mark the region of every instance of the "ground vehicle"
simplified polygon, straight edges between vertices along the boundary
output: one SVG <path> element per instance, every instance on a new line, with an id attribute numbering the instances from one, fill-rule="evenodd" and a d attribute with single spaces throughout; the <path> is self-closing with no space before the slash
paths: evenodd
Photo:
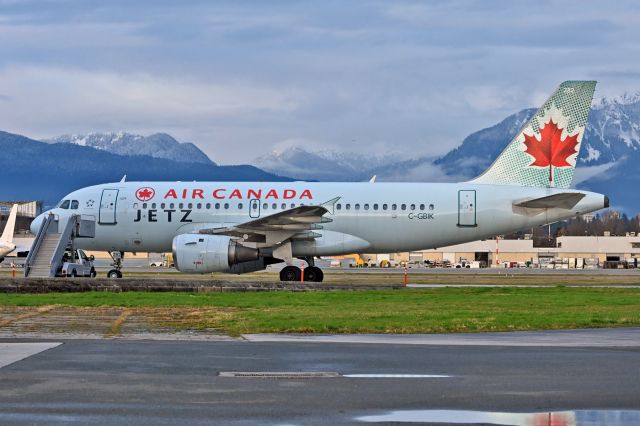
<path id="1" fill-rule="evenodd" d="M 480 261 L 474 261 L 470 262 L 466 260 L 461 260 L 461 262 L 455 264 L 455 268 L 468 268 L 466 269 L 475 268 L 473 269 L 481 268 L 481 264 Z"/>
<path id="2" fill-rule="evenodd" d="M 94 256 L 87 256 L 83 250 L 77 249 L 79 250 L 67 250 L 63 256 L 63 262 L 61 270 L 56 275 L 58 276 L 75 277 L 79 276 L 84 277 L 96 277 L 96 271 L 93 262 L 94 260 Z"/>

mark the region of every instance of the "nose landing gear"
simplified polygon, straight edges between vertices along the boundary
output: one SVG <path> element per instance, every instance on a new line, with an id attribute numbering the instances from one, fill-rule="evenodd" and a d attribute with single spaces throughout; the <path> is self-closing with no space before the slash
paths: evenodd
<path id="1" fill-rule="evenodd" d="M 122 278 L 123 275 L 121 271 L 122 267 L 122 261 L 124 257 L 124 252 L 117 251 L 109 252 L 109 254 L 114 262 L 110 265 L 115 267 L 107 272 L 107 277 L 115 279 L 118 278 Z"/>

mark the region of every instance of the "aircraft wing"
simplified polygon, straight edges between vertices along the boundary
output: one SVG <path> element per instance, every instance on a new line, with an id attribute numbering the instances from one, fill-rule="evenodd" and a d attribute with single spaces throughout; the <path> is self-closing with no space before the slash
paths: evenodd
<path id="1" fill-rule="evenodd" d="M 300 233 L 313 237 L 313 230 L 322 228 L 321 223 L 331 222 L 333 220 L 324 216 L 333 210 L 333 206 L 339 197 L 319 205 L 304 205 L 231 226 L 216 228 L 200 229 L 199 233 L 203 234 L 224 235 L 243 238 L 246 242 L 269 242 L 269 236 L 277 236 L 276 240 L 280 242 Z"/>
<path id="2" fill-rule="evenodd" d="M 535 199 L 514 203 L 515 206 L 519 207 L 541 209 L 552 208 L 571 209 L 581 200 L 585 197 L 586 194 L 570 192 L 568 193 L 559 193 Z"/>

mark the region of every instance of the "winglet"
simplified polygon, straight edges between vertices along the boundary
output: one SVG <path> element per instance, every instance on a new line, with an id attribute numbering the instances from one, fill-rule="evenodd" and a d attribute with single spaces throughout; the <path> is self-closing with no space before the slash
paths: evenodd
<path id="1" fill-rule="evenodd" d="M 10 213 L 8 217 L 7 222 L 1 237 L 0 236 L 0 241 L 7 242 L 11 243 L 13 240 L 13 236 L 15 228 L 16 216 L 17 216 L 18 204 L 13 204 Z"/>
<path id="2" fill-rule="evenodd" d="M 369 181 L 369 183 L 375 183 L 376 181 L 377 175 L 373 175 Z"/>
<path id="3" fill-rule="evenodd" d="M 320 203 L 320 207 L 322 207 L 326 209 L 330 214 L 334 214 L 334 211 L 335 205 L 339 199 L 342 197 L 337 197 L 321 204 Z"/>
<path id="4" fill-rule="evenodd" d="M 125 174 L 120 181 L 122 183 L 126 182 L 126 179 L 127 175 Z"/>

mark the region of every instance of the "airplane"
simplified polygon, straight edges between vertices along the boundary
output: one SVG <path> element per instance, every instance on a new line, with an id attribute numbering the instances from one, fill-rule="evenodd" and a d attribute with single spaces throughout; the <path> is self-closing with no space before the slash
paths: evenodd
<path id="1" fill-rule="evenodd" d="M 605 195 L 570 188 L 595 88 L 596 81 L 567 81 L 562 83 L 483 174 L 466 182 L 452 183 L 314 182 L 127 182 L 123 181 L 92 186 L 69 193 L 54 209 L 37 217 L 31 225 L 32 232 L 36 233 L 47 214 L 52 213 L 62 218 L 74 214 L 96 220 L 95 238 L 77 238 L 75 248 L 109 251 L 116 261 L 114 269 L 108 272 L 109 277 L 122 277 L 120 255 L 126 252 L 173 252 L 175 265 L 179 271 L 191 273 L 229 272 L 242 273 L 263 270 L 271 263 L 287 262 L 280 274 L 281 281 L 300 281 L 302 272 L 296 259 L 305 259 L 304 280 L 321 282 L 324 274 L 314 263 L 315 257 L 362 253 L 382 253 L 414 251 L 473 241 L 559 221 L 608 207 L 609 199 Z"/>
<path id="2" fill-rule="evenodd" d="M 4 229 L 2 234 L 0 237 L 0 262 L 2 262 L 7 255 L 14 251 L 17 247 L 13 242 L 13 238 L 15 227 L 16 218 L 17 216 L 18 204 L 13 204 Z"/>

